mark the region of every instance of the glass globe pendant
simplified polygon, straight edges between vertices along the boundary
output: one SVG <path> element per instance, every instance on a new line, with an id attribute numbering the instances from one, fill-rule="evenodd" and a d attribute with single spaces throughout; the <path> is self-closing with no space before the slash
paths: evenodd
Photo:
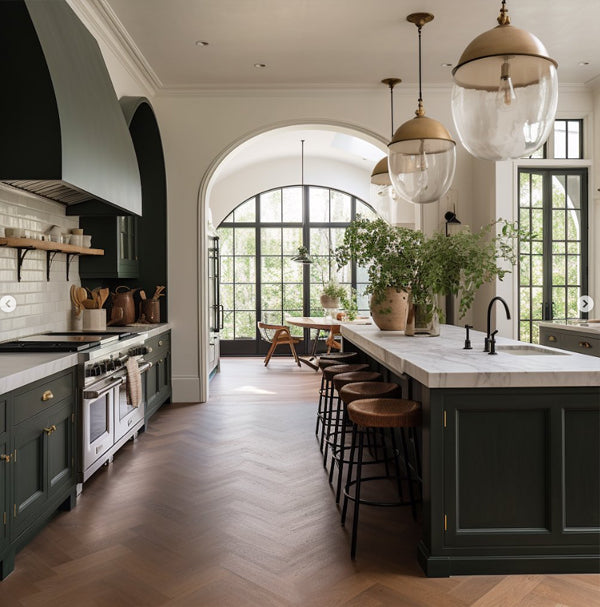
<path id="1" fill-rule="evenodd" d="M 548 56 L 547 50 L 538 38 L 530 33 L 510 25 L 506 0 L 502 0 L 500 14 L 497 20 L 499 25 L 475 38 L 466 48 L 453 71 L 454 82 L 451 103 L 453 118 L 461 142 L 473 156 L 484 159 L 499 160 L 528 156 L 541 146 L 547 139 L 553 126 L 556 112 L 558 95 L 557 62 Z"/>
<path id="2" fill-rule="evenodd" d="M 423 26 L 434 18 L 430 13 L 416 13 L 408 16 L 406 20 L 417 25 L 419 38 L 419 91 L 418 108 L 415 113 L 416 117 L 399 126 L 389 145 L 389 172 L 392 184 L 400 197 L 417 204 L 425 204 L 437 201 L 446 193 L 452 184 L 456 160 L 456 145 L 449 133 L 440 122 L 425 116 L 421 85 L 421 31 Z"/>

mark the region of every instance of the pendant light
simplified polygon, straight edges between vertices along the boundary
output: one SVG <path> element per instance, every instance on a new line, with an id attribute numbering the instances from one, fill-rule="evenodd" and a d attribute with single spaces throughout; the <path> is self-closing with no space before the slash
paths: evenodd
<path id="1" fill-rule="evenodd" d="M 386 195 L 392 184 L 389 174 L 388 165 L 388 157 L 386 156 L 375 165 L 371 175 L 371 184 L 378 186 L 378 195 Z M 393 137 L 394 131 L 394 123 L 393 114 L 394 110 L 393 93 L 394 87 L 402 81 L 398 78 L 387 78 L 380 81 L 389 87 L 390 91 L 390 98 L 391 132 L 390 137 Z M 395 190 L 393 190 L 393 194 L 395 194 Z"/>
<path id="2" fill-rule="evenodd" d="M 553 126 L 556 112 L 558 96 L 557 61 L 549 57 L 547 50 L 537 37 L 527 31 L 511 26 L 506 1 L 502 0 L 497 26 L 474 39 L 466 48 L 453 71 L 454 83 L 451 102 L 453 118 L 460 140 L 468 151 L 475 157 L 492 160 L 500 160 L 530 155 L 545 142 Z"/>
<path id="3" fill-rule="evenodd" d="M 455 143 L 443 125 L 434 119 L 426 117 L 423 105 L 421 75 L 421 31 L 423 26 L 434 18 L 430 13 L 415 13 L 408 16 L 407 20 L 417 26 L 419 45 L 419 91 L 418 108 L 415 113 L 416 117 L 406 122 L 397 129 L 389 146 L 389 170 L 392 183 L 399 196 L 413 203 L 424 204 L 438 201 L 449 190 L 454 174 L 456 158 Z"/>

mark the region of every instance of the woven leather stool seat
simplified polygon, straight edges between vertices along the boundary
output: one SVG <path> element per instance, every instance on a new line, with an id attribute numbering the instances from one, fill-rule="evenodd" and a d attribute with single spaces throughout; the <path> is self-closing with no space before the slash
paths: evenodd
<path id="1" fill-rule="evenodd" d="M 340 363 L 347 361 L 357 356 L 357 352 L 333 352 L 328 354 L 323 354 L 320 356 L 320 360 L 334 360 Z"/>
<path id="2" fill-rule="evenodd" d="M 353 364 L 340 364 L 327 367 L 323 369 L 323 373 L 326 379 L 327 380 L 332 381 L 334 376 L 341 373 L 364 371 L 369 369 L 369 364 L 365 363 L 357 363 Z"/>
<path id="3" fill-rule="evenodd" d="M 401 397 L 401 388 L 397 383 L 365 381 L 352 383 L 342 387 L 340 391 L 340 397 L 344 403 L 349 404 L 360 399 L 368 399 L 381 398 L 396 399 Z"/>
<path id="4" fill-rule="evenodd" d="M 382 377 L 381 373 L 373 371 L 357 371 L 353 372 L 341 373 L 333 376 L 333 382 L 335 389 L 339 391 L 344 386 L 351 383 L 360 382 L 371 382 L 380 381 Z"/>
<path id="5" fill-rule="evenodd" d="M 364 427 L 377 428 L 389 428 L 416 427 L 421 424 L 421 403 L 415 401 L 399 398 L 367 398 L 352 402 L 347 406 L 348 417 L 356 424 Z"/>
<path id="6" fill-rule="evenodd" d="M 318 365 L 319 369 L 321 369 L 335 365 L 339 365 L 340 363 L 341 362 L 329 359 L 325 359 L 321 358 L 320 360 L 319 358 Z"/>

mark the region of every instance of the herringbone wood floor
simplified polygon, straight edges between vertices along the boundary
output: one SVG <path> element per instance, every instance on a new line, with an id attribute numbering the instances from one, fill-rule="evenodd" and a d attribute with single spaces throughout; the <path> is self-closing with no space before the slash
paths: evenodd
<path id="1" fill-rule="evenodd" d="M 221 373 L 211 382 L 211 397 L 207 404 L 164 406 L 136 443 L 126 444 L 111 466 L 103 469 L 88 482 L 73 512 L 59 514 L 17 557 L 15 571 L 0 584 L 0 606 L 151 607 L 305 606 L 486 607 L 600 607 L 600 575 L 567 575 L 487 576 L 426 579 L 416 563 L 415 548 L 420 532 L 407 511 L 364 508 L 361 519 L 357 562 L 349 560 L 349 534 L 342 528 L 314 436 L 315 395 L 320 377 L 305 367 L 299 369 L 287 359 L 277 358 L 265 370 L 260 359 L 224 359 Z"/>

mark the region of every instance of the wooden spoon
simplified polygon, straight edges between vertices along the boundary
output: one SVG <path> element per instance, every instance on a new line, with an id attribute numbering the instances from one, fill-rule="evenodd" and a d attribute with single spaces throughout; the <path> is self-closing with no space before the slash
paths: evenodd
<path id="1" fill-rule="evenodd" d="M 88 308 L 87 307 L 84 303 L 88 299 L 87 295 L 87 291 L 84 287 L 80 287 L 78 288 L 77 289 L 77 298 L 79 301 L 81 306 Z"/>
<path id="2" fill-rule="evenodd" d="M 99 307 L 102 308 L 109 295 L 109 288 L 101 288 L 99 291 Z"/>

